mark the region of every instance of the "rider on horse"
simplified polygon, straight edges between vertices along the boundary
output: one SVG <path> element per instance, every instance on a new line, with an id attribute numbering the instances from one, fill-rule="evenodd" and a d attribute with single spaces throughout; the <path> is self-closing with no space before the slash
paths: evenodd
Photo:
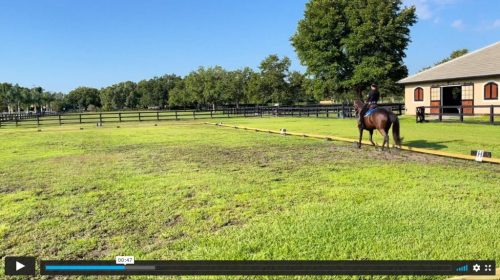
<path id="1" fill-rule="evenodd" d="M 380 97 L 380 94 L 378 90 L 378 86 L 376 84 L 372 84 L 371 86 L 371 90 L 368 95 L 367 98 L 367 102 L 361 111 L 359 115 L 359 119 L 358 122 L 360 127 L 364 129 L 364 123 L 363 119 L 368 110 L 376 108 Z"/>

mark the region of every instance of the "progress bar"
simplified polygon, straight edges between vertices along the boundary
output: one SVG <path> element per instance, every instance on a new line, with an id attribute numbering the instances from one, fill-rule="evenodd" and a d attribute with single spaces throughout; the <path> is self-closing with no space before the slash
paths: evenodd
<path id="1" fill-rule="evenodd" d="M 133 264 L 124 265 L 117 264 L 113 261 L 40 261 L 40 275 L 495 275 L 496 266 L 495 261 L 480 261 L 475 261 L 137 261 Z"/>

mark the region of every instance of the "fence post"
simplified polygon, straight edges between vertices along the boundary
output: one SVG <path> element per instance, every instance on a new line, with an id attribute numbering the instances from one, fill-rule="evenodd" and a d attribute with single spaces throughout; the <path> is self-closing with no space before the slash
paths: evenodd
<path id="1" fill-rule="evenodd" d="M 441 105 L 439 108 L 439 119 L 440 123 L 442 121 L 442 117 L 443 109 Z"/>
<path id="2" fill-rule="evenodd" d="M 102 123 L 102 113 L 99 114 L 100 126 Z"/>
<path id="3" fill-rule="evenodd" d="M 316 117 L 319 117 L 319 108 L 316 108 Z"/>
<path id="4" fill-rule="evenodd" d="M 463 122 L 464 122 L 464 111 L 463 106 L 460 106 L 460 121 Z"/>
<path id="5" fill-rule="evenodd" d="M 138 112 L 138 116 L 139 122 L 143 121 L 141 119 L 141 112 Z"/>
<path id="6" fill-rule="evenodd" d="M 196 119 L 195 112 L 197 111 L 193 110 L 193 119 Z"/>
<path id="7" fill-rule="evenodd" d="M 80 112 L 79 117 L 79 123 L 82 124 L 82 115 Z"/>
<path id="8" fill-rule="evenodd" d="M 119 117 L 119 121 L 121 124 L 122 119 L 121 118 L 121 112 L 118 113 Z"/>
<path id="9" fill-rule="evenodd" d="M 37 124 L 37 128 L 40 124 L 39 119 L 39 115 L 36 116 Z"/>
<path id="10" fill-rule="evenodd" d="M 157 120 L 159 121 L 160 120 L 159 115 L 159 111 L 155 112 L 157 113 Z"/>
<path id="11" fill-rule="evenodd" d="M 179 112 L 175 111 L 175 120 L 178 120 L 178 113 Z"/>
<path id="12" fill-rule="evenodd" d="M 61 114 L 58 114 L 59 125 L 62 125 Z"/>
<path id="13" fill-rule="evenodd" d="M 18 115 L 14 116 L 16 127 L 18 126 L 18 116 L 16 116 Z"/>
<path id="14" fill-rule="evenodd" d="M 494 122 L 494 107 L 492 104 L 490 107 L 490 124 L 492 124 L 493 126 Z"/>
<path id="15" fill-rule="evenodd" d="M 329 118 L 329 110 L 327 107 L 326 112 L 326 117 Z"/>
<path id="16" fill-rule="evenodd" d="M 213 118 L 213 112 L 214 111 L 210 110 L 210 117 Z"/>
<path id="17" fill-rule="evenodd" d="M 402 114 L 402 104 L 398 104 L 398 109 L 400 117 Z"/>

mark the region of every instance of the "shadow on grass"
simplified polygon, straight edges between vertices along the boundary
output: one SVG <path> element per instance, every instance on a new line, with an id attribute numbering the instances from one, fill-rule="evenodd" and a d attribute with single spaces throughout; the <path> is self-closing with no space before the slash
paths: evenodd
<path id="1" fill-rule="evenodd" d="M 409 146 L 421 148 L 428 148 L 440 150 L 440 149 L 444 149 L 448 148 L 448 146 L 443 144 L 447 143 L 456 142 L 461 142 L 458 140 L 443 141 L 437 142 L 433 142 L 425 140 L 415 140 L 413 141 L 405 141 L 405 143 L 404 144 Z"/>

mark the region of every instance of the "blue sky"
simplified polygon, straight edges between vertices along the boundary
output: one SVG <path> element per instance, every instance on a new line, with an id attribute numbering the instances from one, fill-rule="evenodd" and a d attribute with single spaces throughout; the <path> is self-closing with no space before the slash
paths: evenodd
<path id="1" fill-rule="evenodd" d="M 302 17 L 306 0 L 73 0 L 0 0 L 0 81 L 18 83 L 25 86 L 41 86 L 48 90 L 66 92 L 78 86 L 101 87 L 125 80 L 137 81 L 169 73 L 184 75 L 202 65 L 207 66 L 220 65 L 228 69 L 234 69 L 249 66 L 256 69 L 263 58 L 272 53 L 289 56 L 293 62 L 292 69 L 303 70 L 289 41 L 290 36 L 294 33 L 298 20 Z M 500 40 L 500 0 L 405 0 L 405 4 L 417 6 L 419 21 L 412 29 L 412 42 L 409 47 L 405 61 L 412 73 L 447 56 L 452 51 L 459 48 L 477 49 Z"/>

